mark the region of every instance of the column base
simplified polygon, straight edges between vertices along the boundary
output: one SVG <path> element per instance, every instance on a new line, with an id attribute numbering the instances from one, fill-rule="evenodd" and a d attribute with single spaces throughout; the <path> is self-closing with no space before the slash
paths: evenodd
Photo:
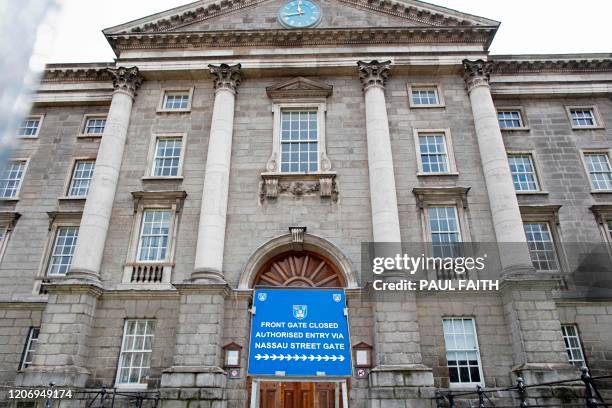
<path id="1" fill-rule="evenodd" d="M 89 281 L 93 283 L 100 283 L 101 281 L 99 273 L 95 271 L 84 269 L 71 269 L 66 275 L 66 280 L 70 280 Z"/>
<path id="2" fill-rule="evenodd" d="M 227 404 L 225 393 L 227 374 L 224 370 L 216 366 L 173 366 L 163 371 L 161 379 L 160 395 L 162 404 L 161 407 L 187 407 L 190 401 L 207 401 L 211 408 L 225 408 Z"/>
<path id="3" fill-rule="evenodd" d="M 389 406 L 405 407 L 430 408 L 435 407 L 435 393 L 432 369 L 422 364 L 410 364 L 406 365 L 394 365 L 378 366 L 372 369 L 369 376 L 370 385 L 368 406 L 372 408 L 383 408 Z"/>
<path id="4" fill-rule="evenodd" d="M 538 387 L 531 387 L 527 389 L 527 403 L 531 406 L 533 405 L 564 406 L 578 403 L 584 399 L 584 386 L 580 379 L 580 370 L 576 367 L 566 364 L 536 363 L 526 363 L 513 368 L 514 383 L 516 383 L 516 377 L 522 377 L 526 386 L 544 383 L 577 379 L 577 382 Z"/>
<path id="5" fill-rule="evenodd" d="M 530 385 L 534 384 L 568 380 L 575 379 L 579 380 L 581 373 L 579 368 L 568 364 L 546 363 L 525 363 L 512 368 L 512 372 L 514 376 L 523 378 L 525 385 Z"/>
<path id="6" fill-rule="evenodd" d="M 223 273 L 221 271 L 210 269 L 197 269 L 192 272 L 188 282 L 200 283 L 223 284 L 226 284 Z"/>
<path id="7" fill-rule="evenodd" d="M 15 380 L 16 386 L 31 387 L 48 387 L 51 382 L 58 387 L 85 387 L 88 380 L 91 374 L 89 370 L 83 367 L 73 366 L 34 366 L 28 368 L 22 372 L 18 373 Z"/>

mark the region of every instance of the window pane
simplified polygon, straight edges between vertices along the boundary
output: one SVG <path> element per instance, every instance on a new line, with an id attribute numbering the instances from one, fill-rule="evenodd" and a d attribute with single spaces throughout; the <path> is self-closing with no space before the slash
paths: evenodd
<path id="1" fill-rule="evenodd" d="M 444 135 L 433 135 L 419 135 L 419 141 L 421 160 L 424 173 L 443 173 L 449 171 L 447 152 L 445 139 Z"/>
<path id="2" fill-rule="evenodd" d="M 439 104 L 438 99 L 438 94 L 436 88 L 413 88 L 411 98 L 412 96 L 412 101 L 414 105 L 435 105 Z"/>
<path id="3" fill-rule="evenodd" d="M 167 92 L 164 97 L 164 109 L 171 110 L 185 110 L 188 108 L 189 98 L 189 92 Z"/>
<path id="4" fill-rule="evenodd" d="M 318 132 L 317 111 L 283 111 L 281 114 L 281 158 L 280 166 L 281 172 L 310 172 L 318 170 Z"/>
<path id="5" fill-rule="evenodd" d="M 78 160 L 75 164 L 71 181 L 70 183 L 68 195 L 72 197 L 85 197 L 87 196 L 93 173 L 95 166 L 95 161 L 91 160 Z"/>
<path id="6" fill-rule="evenodd" d="M 548 223 L 524 223 L 524 228 L 531 257 L 533 265 L 536 270 L 551 271 L 558 270 L 558 265 L 556 251 L 552 235 Z"/>
<path id="7" fill-rule="evenodd" d="M 568 358 L 569 362 L 574 365 L 580 367 L 585 366 L 585 361 L 580 340 L 578 333 L 577 327 L 574 325 L 562 325 L 562 332 Z"/>
<path id="8" fill-rule="evenodd" d="M 456 207 L 450 207 L 436 206 L 428 208 L 428 216 L 431 234 L 431 240 L 433 247 L 433 255 L 437 257 L 455 257 L 459 249 L 457 245 L 461 240 Z"/>
<path id="9" fill-rule="evenodd" d="M 138 261 L 165 261 L 168 242 L 171 210 L 145 210 L 143 214 L 141 230 L 139 242 Z"/>
<path id="10" fill-rule="evenodd" d="M 34 355 L 36 350 L 40 328 L 38 327 L 31 327 L 28 333 L 25 346 L 24 348 L 24 352 L 20 367 L 23 369 L 28 367 L 32 364 Z"/>
<path id="11" fill-rule="evenodd" d="M 87 118 L 83 134 L 101 135 L 104 130 L 106 122 L 106 117 L 98 117 L 96 118 Z"/>
<path id="12" fill-rule="evenodd" d="M 498 111 L 498 120 L 500 128 L 519 128 L 523 127 L 521 113 L 520 111 Z"/>
<path id="13" fill-rule="evenodd" d="M 117 382 L 121 384 L 138 384 L 143 383 L 148 373 L 150 366 L 150 361 L 152 350 L 151 346 L 153 337 L 154 321 L 150 320 L 129 320 L 125 323 L 123 344 L 119 360 L 118 377 Z"/>
<path id="14" fill-rule="evenodd" d="M 570 110 L 572 121 L 573 126 L 578 127 L 588 127 L 597 125 L 594 114 L 592 109 L 574 109 Z"/>
<path id="15" fill-rule="evenodd" d="M 40 119 L 35 117 L 29 117 L 21 122 L 18 128 L 17 134 L 18 136 L 31 137 L 36 136 L 40 125 Z"/>
<path id="16" fill-rule="evenodd" d="M 451 383 L 473 383 L 481 381 L 480 364 L 480 357 L 476 340 L 473 319 L 469 318 L 448 318 L 443 320 L 443 325 L 447 362 L 449 369 L 449 377 Z"/>
<path id="17" fill-rule="evenodd" d="M 65 275 L 68 271 L 70 267 L 78 234 L 79 227 L 69 226 L 71 227 L 61 227 L 57 228 L 56 235 L 48 267 L 47 274 L 51 276 Z"/>
<path id="18" fill-rule="evenodd" d="M 0 172 L 0 198 L 9 198 L 16 197 L 22 180 L 25 163 L 24 161 L 9 161 Z"/>
<path id="19" fill-rule="evenodd" d="M 533 163 L 532 156 L 528 154 L 523 154 L 519 155 L 509 155 L 508 158 L 515 189 L 517 191 L 538 191 L 539 188 Z"/>
<path id="20" fill-rule="evenodd" d="M 177 176 L 178 174 L 179 165 L 182 147 L 182 138 L 178 137 L 176 138 L 161 138 L 157 140 L 156 144 L 153 173 L 153 176 L 163 177 L 164 176 Z"/>
<path id="21" fill-rule="evenodd" d="M 588 153 L 584 155 L 586 164 L 588 169 L 592 187 L 595 190 L 612 190 L 612 170 L 610 164 L 608 155 L 604 153 Z"/>

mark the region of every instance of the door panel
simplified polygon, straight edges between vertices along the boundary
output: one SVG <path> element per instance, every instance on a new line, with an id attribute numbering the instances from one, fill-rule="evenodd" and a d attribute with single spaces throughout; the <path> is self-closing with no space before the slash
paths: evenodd
<path id="1" fill-rule="evenodd" d="M 336 392 L 335 383 L 295 382 L 260 382 L 260 408 L 335 408 L 335 394 Z M 339 407 L 342 408 L 342 396 L 339 394 Z"/>

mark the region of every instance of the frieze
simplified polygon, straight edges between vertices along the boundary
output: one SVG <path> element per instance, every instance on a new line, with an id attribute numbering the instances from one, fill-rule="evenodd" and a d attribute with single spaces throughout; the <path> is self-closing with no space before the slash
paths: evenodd
<path id="1" fill-rule="evenodd" d="M 42 80 L 43 83 L 50 82 L 111 82 L 111 76 L 107 70 L 108 66 L 103 68 L 47 68 L 44 72 Z"/>
<path id="2" fill-rule="evenodd" d="M 335 172 L 328 172 L 326 173 L 298 174 L 268 173 L 262 174 L 262 180 L 260 183 L 260 201 L 263 202 L 266 200 L 275 199 L 282 195 L 299 196 L 311 196 L 318 193 L 321 198 L 329 198 L 335 203 L 338 198 L 338 191 Z"/>

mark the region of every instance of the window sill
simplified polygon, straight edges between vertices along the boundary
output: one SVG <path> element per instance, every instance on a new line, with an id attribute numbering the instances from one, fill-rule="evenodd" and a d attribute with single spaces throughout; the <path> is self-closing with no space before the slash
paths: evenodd
<path id="1" fill-rule="evenodd" d="M 612 194 L 612 190 L 591 190 L 591 194 Z"/>
<path id="2" fill-rule="evenodd" d="M 81 197 L 75 196 L 61 196 L 63 197 L 58 197 L 58 200 L 62 202 L 68 202 L 73 201 L 80 202 L 84 200 L 86 200 L 87 197 L 85 196 Z"/>
<path id="3" fill-rule="evenodd" d="M 271 199 L 275 199 L 282 195 L 305 196 L 315 195 L 317 191 L 321 198 L 330 198 L 337 202 L 338 194 L 337 186 L 335 181 L 337 173 L 329 171 L 329 172 L 295 173 L 265 172 L 261 174 L 262 180 L 260 184 L 260 200 Z"/>
<path id="4" fill-rule="evenodd" d="M 115 384 L 115 388 L 124 391 L 131 391 L 129 390 L 140 391 L 145 390 L 148 388 L 148 384 Z"/>
<path id="5" fill-rule="evenodd" d="M 158 113 L 190 113 L 191 111 L 190 107 L 189 109 L 159 109 L 155 112 Z"/>
<path id="6" fill-rule="evenodd" d="M 98 139 L 102 138 L 103 134 L 104 133 L 99 133 L 101 134 L 79 134 L 77 135 L 77 139 Z"/>
<path id="7" fill-rule="evenodd" d="M 16 136 L 16 139 L 21 140 L 38 140 L 38 135 L 35 135 L 31 136 Z"/>
<path id="8" fill-rule="evenodd" d="M 411 104 L 410 107 L 410 109 L 436 109 L 445 108 L 445 106 L 444 104 L 426 105 L 415 105 Z"/>
<path id="9" fill-rule="evenodd" d="M 166 180 L 171 181 L 181 181 L 183 180 L 183 176 L 144 176 L 140 179 L 143 181 L 162 181 Z"/>
<path id="10" fill-rule="evenodd" d="M 20 199 L 20 197 L 0 197 L 0 202 L 18 202 Z"/>
<path id="11" fill-rule="evenodd" d="M 540 195 L 547 195 L 550 193 L 547 191 L 516 191 L 517 196 L 521 196 Z"/>
<path id="12" fill-rule="evenodd" d="M 460 173 L 456 172 L 451 172 L 437 173 L 433 173 L 417 172 L 417 177 L 458 177 Z"/>
<path id="13" fill-rule="evenodd" d="M 582 126 L 576 127 L 578 126 L 572 126 L 572 130 L 603 130 L 606 128 L 603 126 Z"/>
<path id="14" fill-rule="evenodd" d="M 485 388 L 483 383 L 462 383 L 458 384 L 454 383 L 449 383 L 449 389 L 455 390 L 458 391 L 474 391 L 474 389 L 478 386 Z"/>
<path id="15" fill-rule="evenodd" d="M 500 127 L 500 128 L 502 132 L 507 132 L 526 131 L 530 131 L 530 128 L 528 127 L 522 127 L 506 128 Z"/>

